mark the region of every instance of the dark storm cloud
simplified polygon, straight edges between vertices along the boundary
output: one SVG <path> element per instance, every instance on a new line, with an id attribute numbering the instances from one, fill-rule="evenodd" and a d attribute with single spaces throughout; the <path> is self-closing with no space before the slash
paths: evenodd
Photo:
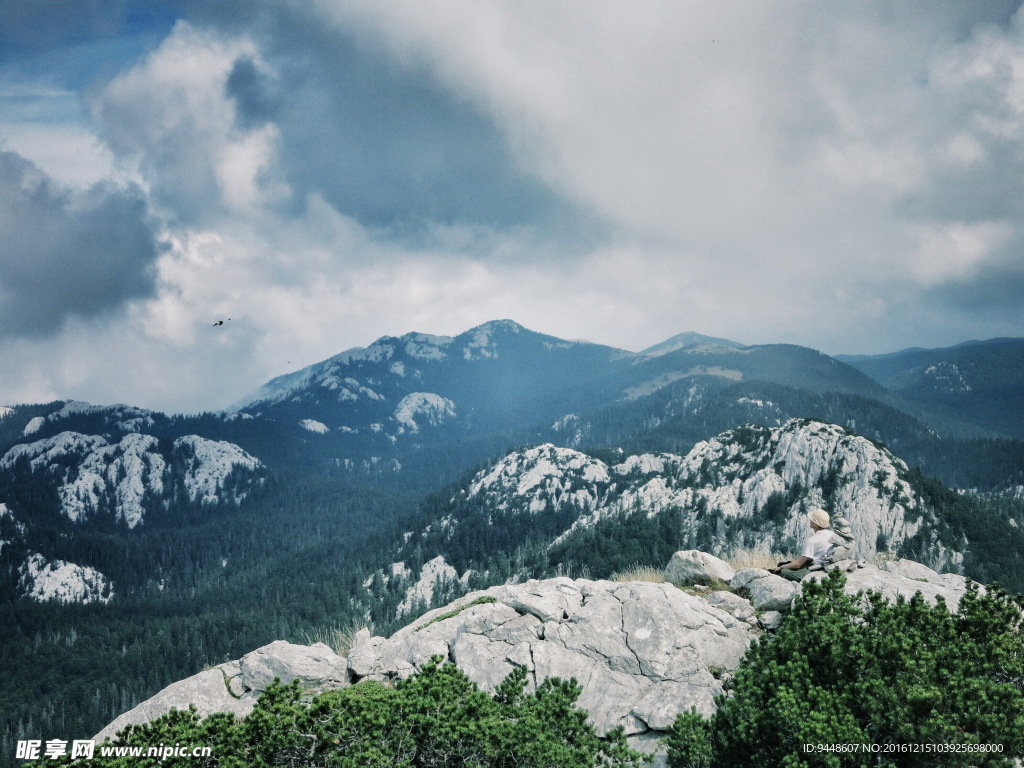
<path id="1" fill-rule="evenodd" d="M 521 169 L 494 121 L 441 85 L 425 68 L 417 71 L 397 62 L 383 45 L 367 39 L 359 41 L 297 9 L 262 5 L 262 12 L 248 15 L 246 33 L 254 34 L 271 75 L 244 58 L 236 62 L 227 86 L 245 126 L 271 119 L 280 131 L 279 148 L 282 173 L 300 202 L 309 193 L 319 194 L 335 208 L 369 226 L 414 230 L 425 222 L 574 229 L 576 235 L 595 224 L 544 184 Z M 232 13 L 218 18 L 207 8 L 205 22 L 233 32 L 238 19 Z"/>
<path id="2" fill-rule="evenodd" d="M 1003 316 L 1009 321 L 1015 319 L 1019 322 L 1024 319 L 1024 262 L 1018 249 L 1016 258 L 1005 258 L 998 262 L 986 264 L 969 277 L 948 281 L 930 291 L 929 297 L 941 306 L 973 314 L 986 314 Z M 1016 245 L 1024 247 L 1024 242 Z"/>
<path id="3" fill-rule="evenodd" d="M 92 317 L 112 311 L 128 300 L 154 294 L 154 261 L 159 251 L 147 219 L 147 209 L 141 191 L 134 187 L 123 189 L 103 184 L 84 192 L 68 193 L 59 190 L 38 168 L 14 152 L 0 152 L 0 337 L 40 337 L 55 333 L 69 316 Z"/>
<path id="4" fill-rule="evenodd" d="M 237 112 L 236 117 L 240 127 L 247 130 L 258 127 L 273 117 L 279 102 L 279 97 L 277 85 L 272 76 L 262 71 L 251 57 L 245 56 L 235 61 L 226 83 L 227 94 L 235 101 Z"/>

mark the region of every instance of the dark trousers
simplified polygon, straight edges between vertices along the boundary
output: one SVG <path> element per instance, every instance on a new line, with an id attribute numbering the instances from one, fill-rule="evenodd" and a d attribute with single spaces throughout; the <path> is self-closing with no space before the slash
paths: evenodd
<path id="1" fill-rule="evenodd" d="M 810 571 L 809 566 L 795 570 L 789 569 L 783 569 L 780 571 L 780 575 L 787 579 L 795 581 L 801 581 Z"/>

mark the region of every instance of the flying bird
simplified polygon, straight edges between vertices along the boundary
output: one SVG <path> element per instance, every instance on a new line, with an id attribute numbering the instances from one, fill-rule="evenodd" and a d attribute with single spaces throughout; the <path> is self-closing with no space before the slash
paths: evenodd
<path id="1" fill-rule="evenodd" d="M 213 322 L 213 327 L 216 327 L 224 325 L 225 321 L 226 320 L 219 320 L 214 323 Z M 228 317 L 228 321 L 232 320 Z"/>

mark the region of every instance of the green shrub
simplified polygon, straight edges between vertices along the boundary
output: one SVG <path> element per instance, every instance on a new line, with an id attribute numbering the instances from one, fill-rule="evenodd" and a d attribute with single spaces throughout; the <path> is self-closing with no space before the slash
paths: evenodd
<path id="1" fill-rule="evenodd" d="M 216 714 L 201 720 L 194 710 L 172 712 L 144 725 L 130 726 L 118 734 L 118 745 L 149 747 L 161 745 L 211 746 L 210 757 L 103 757 L 98 745 L 93 759 L 81 763 L 102 768 L 192 768 L 214 766 L 225 768 L 268 768 L 273 765 L 300 768 L 544 768 L 639 768 L 644 757 L 628 748 L 621 727 L 599 739 L 584 712 L 574 706 L 581 690 L 574 680 L 546 679 L 533 693 L 526 694 L 527 672 L 517 668 L 500 684 L 492 697 L 478 688 L 461 670 L 435 656 L 419 673 L 391 687 L 368 681 L 322 694 L 306 704 L 297 682 L 285 686 L 276 681 L 261 697 L 252 713 L 241 722 L 230 714 Z M 66 758 L 42 761 L 36 766 L 73 764 Z"/>
<path id="2" fill-rule="evenodd" d="M 764 637 L 752 646 L 736 674 L 733 696 L 719 700 L 719 709 L 709 721 L 692 712 L 678 717 L 666 742 L 672 768 L 704 768 L 741 765 L 768 768 L 883 766 L 967 766 L 990 767 L 1011 765 L 1010 758 L 1024 756 L 1024 648 L 1020 600 L 993 588 L 983 596 L 972 583 L 954 615 L 942 604 L 931 606 L 920 596 L 890 603 L 874 593 L 864 601 L 843 593 L 844 576 L 835 572 L 819 583 L 804 583 L 804 594 L 773 638 Z M 849 751 L 804 751 L 804 744 L 859 745 Z M 1002 753 L 970 752 L 970 745 L 1002 745 Z M 960 745 L 965 751 L 936 751 L 927 745 Z"/>

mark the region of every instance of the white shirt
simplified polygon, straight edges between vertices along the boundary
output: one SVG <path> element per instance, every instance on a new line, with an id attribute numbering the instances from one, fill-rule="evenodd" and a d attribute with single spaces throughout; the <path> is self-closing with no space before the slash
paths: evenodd
<path id="1" fill-rule="evenodd" d="M 822 565 L 826 554 L 833 543 L 832 538 L 834 532 L 830 529 L 821 529 L 813 534 L 806 543 L 802 555 L 803 556 L 811 559 L 815 565 Z"/>

